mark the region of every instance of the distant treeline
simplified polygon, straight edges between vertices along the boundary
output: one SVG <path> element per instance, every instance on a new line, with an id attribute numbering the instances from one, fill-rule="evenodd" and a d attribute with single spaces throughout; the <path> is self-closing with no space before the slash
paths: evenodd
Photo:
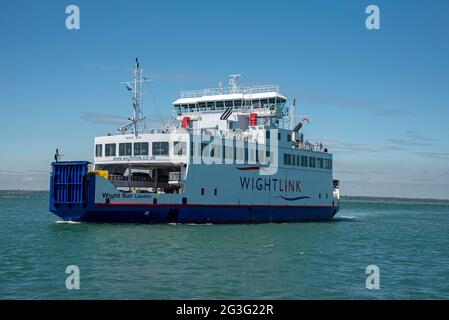
<path id="1" fill-rule="evenodd" d="M 363 196 L 355 196 L 345 195 L 340 197 L 343 200 L 368 201 L 390 202 L 403 202 L 434 203 L 449 204 L 449 200 L 447 199 L 442 199 L 420 198 L 413 198 L 391 197 L 385 197 Z"/>

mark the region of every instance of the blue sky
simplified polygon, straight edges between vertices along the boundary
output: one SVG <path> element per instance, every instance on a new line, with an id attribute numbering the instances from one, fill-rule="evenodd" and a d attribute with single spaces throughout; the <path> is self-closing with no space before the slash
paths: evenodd
<path id="1" fill-rule="evenodd" d="M 335 156 L 335 176 L 342 181 L 342 194 L 362 195 L 449 198 L 449 37 L 448 1 L 233 1 L 0 1 L 0 123 L 3 133 L 0 139 L 0 189 L 48 189 L 50 163 L 56 146 L 60 147 L 66 160 L 92 159 L 93 137 L 117 130 L 117 120 L 130 114 L 129 96 L 119 82 L 130 79 L 133 60 L 138 55 L 151 83 L 156 105 L 148 95 L 144 104 L 144 112 L 148 118 L 157 120 L 160 112 L 165 118 L 171 115 L 171 102 L 177 98 L 180 91 L 215 86 L 232 73 L 241 73 L 243 84 L 278 83 L 286 96 L 297 98 L 297 115 L 308 115 L 311 123 L 303 130 L 308 137 L 323 140 Z M 65 7 L 71 4 L 79 5 L 81 15 L 81 29 L 69 31 L 65 27 Z M 381 30 L 365 29 L 365 9 L 370 3 L 380 7 Z"/>

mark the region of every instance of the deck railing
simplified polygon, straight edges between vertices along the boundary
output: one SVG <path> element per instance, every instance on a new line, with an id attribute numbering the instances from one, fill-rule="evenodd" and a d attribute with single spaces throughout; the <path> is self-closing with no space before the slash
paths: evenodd
<path id="1" fill-rule="evenodd" d="M 253 86 L 239 87 L 235 88 L 235 87 L 211 88 L 198 90 L 188 91 L 181 91 L 181 98 L 196 98 L 198 97 L 209 96 L 227 94 L 246 94 L 263 93 L 272 92 L 279 93 L 279 86 L 273 85 L 262 85 L 258 86 Z"/>

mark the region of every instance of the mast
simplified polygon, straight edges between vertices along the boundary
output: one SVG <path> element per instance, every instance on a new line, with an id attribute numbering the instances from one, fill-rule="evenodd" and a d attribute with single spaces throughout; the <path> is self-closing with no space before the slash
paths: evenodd
<path id="1" fill-rule="evenodd" d="M 130 129 L 137 136 L 139 132 L 145 130 L 145 125 L 142 106 L 143 102 L 143 90 L 142 88 L 144 83 L 149 81 L 143 75 L 143 68 L 141 68 L 139 63 L 138 58 L 136 58 L 134 70 L 134 79 L 131 84 L 131 81 L 121 82 L 126 85 L 127 90 L 133 92 L 132 99 L 133 112 L 131 118 L 127 119 L 131 121 L 123 127 L 118 128 L 118 131 L 123 134 L 127 133 Z"/>
<path id="2" fill-rule="evenodd" d="M 296 123 L 296 97 L 295 99 L 294 97 L 292 107 L 291 105 L 289 112 L 290 110 L 290 128 L 288 128 L 292 130 L 295 127 Z"/>

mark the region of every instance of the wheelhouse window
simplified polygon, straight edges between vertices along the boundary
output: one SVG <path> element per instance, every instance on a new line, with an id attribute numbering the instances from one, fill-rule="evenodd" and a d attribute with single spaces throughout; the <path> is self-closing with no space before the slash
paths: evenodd
<path id="1" fill-rule="evenodd" d="M 207 102 L 207 109 L 210 110 L 215 110 L 215 101 L 211 101 L 213 102 Z"/>
<path id="2" fill-rule="evenodd" d="M 131 156 L 132 154 L 132 143 L 120 143 L 119 146 L 119 155 L 122 156 Z"/>
<path id="3" fill-rule="evenodd" d="M 113 144 L 105 144 L 105 156 L 108 157 L 112 156 L 116 156 L 116 145 L 115 143 Z"/>
<path id="4" fill-rule="evenodd" d="M 176 141 L 174 143 L 174 149 L 173 151 L 174 155 L 179 155 L 177 156 L 186 155 L 187 153 L 187 146 L 186 142 L 182 142 Z"/>
<path id="5" fill-rule="evenodd" d="M 225 107 L 228 108 L 232 108 L 233 106 L 233 102 L 232 100 L 229 100 L 225 101 Z"/>
<path id="6" fill-rule="evenodd" d="M 98 157 L 102 157 L 102 144 L 96 144 L 95 151 L 95 156 Z"/>
<path id="7" fill-rule="evenodd" d="M 153 155 L 159 155 L 168 156 L 169 150 L 169 143 L 167 142 L 154 142 L 153 141 L 152 146 Z"/>
<path id="8" fill-rule="evenodd" d="M 222 101 L 216 101 L 216 109 L 219 110 L 223 110 L 224 108 L 224 102 Z"/>
<path id="9" fill-rule="evenodd" d="M 286 101 L 282 99 L 279 99 L 278 97 L 277 102 L 277 107 L 278 109 L 282 109 L 284 106 Z"/>
<path id="10" fill-rule="evenodd" d="M 135 143 L 134 144 L 134 155 L 148 155 L 149 151 L 149 143 L 147 142 L 137 142 Z"/>

